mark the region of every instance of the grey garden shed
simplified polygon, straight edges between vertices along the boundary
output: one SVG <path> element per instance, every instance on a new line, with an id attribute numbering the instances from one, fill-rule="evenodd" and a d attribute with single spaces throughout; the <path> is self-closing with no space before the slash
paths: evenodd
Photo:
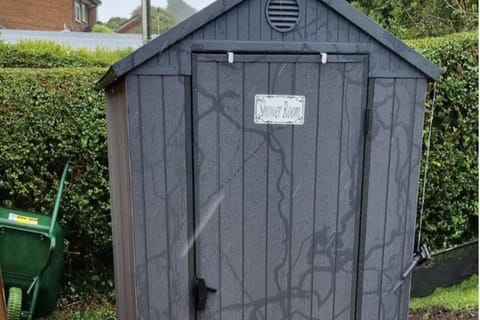
<path id="1" fill-rule="evenodd" d="M 392 288 L 413 259 L 414 237 L 426 90 L 427 83 L 440 77 L 439 69 L 343 0 L 219 0 L 112 66 L 97 85 L 106 91 L 117 307 L 120 319 L 223 320 L 338 319 L 407 319 L 410 287 L 409 279 L 394 293 Z"/>

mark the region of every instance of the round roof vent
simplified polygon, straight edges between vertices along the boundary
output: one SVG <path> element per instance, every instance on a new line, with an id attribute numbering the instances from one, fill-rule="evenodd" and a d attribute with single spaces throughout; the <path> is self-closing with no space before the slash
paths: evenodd
<path id="1" fill-rule="evenodd" d="M 293 30 L 297 25 L 300 19 L 300 8 L 297 0 L 268 0 L 266 7 L 266 13 L 269 24 L 276 30 L 280 32 L 287 32 Z"/>

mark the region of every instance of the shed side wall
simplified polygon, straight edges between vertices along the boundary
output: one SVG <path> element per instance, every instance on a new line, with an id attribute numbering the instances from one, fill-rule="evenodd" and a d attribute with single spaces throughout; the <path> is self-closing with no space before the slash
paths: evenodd
<path id="1" fill-rule="evenodd" d="M 363 264 L 360 268 L 359 311 L 362 320 L 378 319 L 393 320 L 405 320 L 408 316 L 408 306 L 410 286 L 410 278 L 406 280 L 401 288 L 395 293 L 391 292 L 393 287 L 407 266 L 412 262 L 419 175 L 421 156 L 426 80 L 422 79 L 370 79 L 371 98 L 370 106 L 373 110 L 373 120 L 372 129 L 367 141 L 366 177 L 364 190 L 363 231 L 362 248 Z"/>
<path id="2" fill-rule="evenodd" d="M 125 97 L 125 81 L 121 81 L 106 90 L 107 100 L 106 114 L 108 126 L 108 150 L 111 198 L 113 239 L 116 293 L 117 305 L 117 311 L 119 319 L 136 319 L 134 255 L 133 248 L 132 212 L 130 174 L 130 158 L 128 152 L 128 132 L 127 107 Z"/>
<path id="3" fill-rule="evenodd" d="M 190 292 L 189 288 L 190 274 L 189 269 L 191 264 L 187 247 L 190 210 L 187 177 L 190 171 L 187 164 L 187 137 L 191 138 L 187 133 L 186 113 L 189 109 L 190 79 L 179 76 L 127 76 L 128 92 L 130 147 L 130 153 L 132 165 L 132 186 L 135 239 L 135 260 L 137 311 L 137 319 L 159 319 L 184 320 L 191 319 Z"/>

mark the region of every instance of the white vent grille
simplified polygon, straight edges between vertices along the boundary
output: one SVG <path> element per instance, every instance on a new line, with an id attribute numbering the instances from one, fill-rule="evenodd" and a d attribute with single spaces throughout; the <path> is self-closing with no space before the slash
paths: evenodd
<path id="1" fill-rule="evenodd" d="M 268 21 L 272 27 L 276 30 L 280 32 L 287 32 L 293 30 L 297 25 L 300 18 L 300 9 L 297 0 L 269 0 L 266 7 L 266 13 Z"/>

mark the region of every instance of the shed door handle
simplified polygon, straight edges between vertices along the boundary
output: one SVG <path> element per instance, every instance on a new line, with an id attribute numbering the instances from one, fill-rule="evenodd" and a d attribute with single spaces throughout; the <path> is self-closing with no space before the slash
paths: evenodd
<path id="1" fill-rule="evenodd" d="M 207 286 L 205 281 L 203 278 L 199 278 L 195 277 L 194 279 L 193 286 L 193 293 L 195 304 L 196 311 L 197 310 L 201 311 L 205 310 L 206 305 L 207 301 L 207 297 L 208 293 L 213 293 L 217 292 L 217 289 L 213 288 Z"/>

